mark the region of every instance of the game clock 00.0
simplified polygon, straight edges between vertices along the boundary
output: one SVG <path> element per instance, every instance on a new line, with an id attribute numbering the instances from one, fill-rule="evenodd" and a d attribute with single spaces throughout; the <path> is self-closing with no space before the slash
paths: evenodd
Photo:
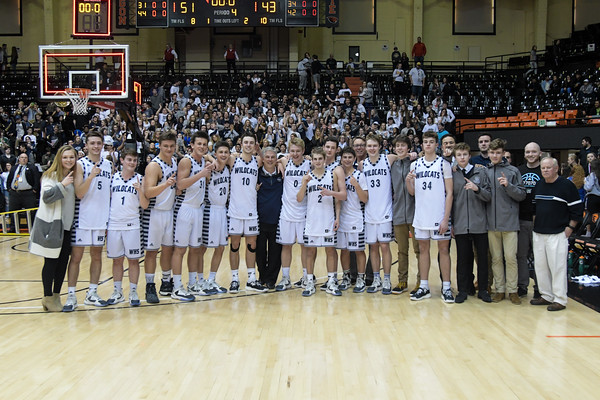
<path id="1" fill-rule="evenodd" d="M 111 0 L 73 0 L 73 28 L 72 35 L 76 38 L 105 38 L 111 36 Z"/>

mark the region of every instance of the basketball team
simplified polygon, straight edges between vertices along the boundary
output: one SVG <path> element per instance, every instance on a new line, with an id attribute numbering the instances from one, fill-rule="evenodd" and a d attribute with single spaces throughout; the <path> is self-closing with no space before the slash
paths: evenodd
<path id="1" fill-rule="evenodd" d="M 246 291 L 265 292 L 270 289 L 256 274 L 259 174 L 278 176 L 283 185 L 278 225 L 275 239 L 281 246 L 281 278 L 274 288 L 277 292 L 299 287 L 305 298 L 316 294 L 315 261 L 318 248 L 325 247 L 327 279 L 320 289 L 336 297 L 353 286 L 353 293 L 401 294 L 408 289 L 408 252 L 410 239 L 418 262 L 417 284 L 409 298 L 418 302 L 431 297 L 428 279 L 431 262 L 430 243 L 436 240 L 442 289 L 440 298 L 447 303 L 463 303 L 471 294 L 486 302 L 498 302 L 508 297 L 513 304 L 521 304 L 517 289 L 516 235 L 519 228 L 519 203 L 527 197 L 519 170 L 503 161 L 505 142 L 495 138 L 488 148 L 490 167 L 470 164 L 470 147 L 462 142 L 446 155 L 438 156 L 438 135 L 432 131 L 423 133 L 421 158 L 411 151 L 411 139 L 399 135 L 393 142 L 394 155 L 381 153 L 382 138 L 375 134 L 355 138 L 366 144 L 366 157 L 358 162 L 354 148 L 344 146 L 339 157 L 337 137 L 329 137 L 306 157 L 304 140 L 291 138 L 288 154 L 278 158 L 275 148 L 259 148 L 252 134 L 241 136 L 241 152 L 233 155 L 227 142 L 216 142 L 209 154 L 209 137 L 200 131 L 191 138 L 191 151 L 178 162 L 174 156 L 177 137 L 166 131 L 159 138 L 159 154 L 147 165 L 144 176 L 136 172 L 138 159 L 137 151 L 126 149 L 120 153 L 121 170 L 113 173 L 112 162 L 102 158 L 103 135 L 92 131 L 86 136 L 87 156 L 78 160 L 74 148 L 63 146 L 42 179 L 42 198 L 30 240 L 30 252 L 45 257 L 42 275 L 44 286 L 43 308 L 48 311 L 73 311 L 79 306 L 75 290 L 84 249 L 90 250 L 90 284 L 83 304 L 103 307 L 127 301 L 123 291 L 124 259 L 128 261 L 129 305 L 140 306 L 138 287 L 141 259 L 144 255 L 145 301 L 159 304 L 159 295 L 187 303 L 200 296 L 240 292 L 239 259 L 243 250 L 247 268 Z M 98 288 L 102 265 L 102 251 L 105 244 L 108 258 L 113 259 L 114 292 L 106 301 L 99 296 Z M 228 290 L 215 281 L 226 245 L 230 246 L 231 281 Z M 458 295 L 454 296 L 451 286 L 450 238 L 456 238 Z M 293 284 L 290 275 L 293 244 L 300 245 L 302 278 Z M 390 244 L 394 239 L 398 244 L 398 283 L 392 288 L 391 274 L 392 260 Z M 63 306 L 59 296 L 68 265 L 68 296 Z M 208 276 L 204 275 L 204 256 L 207 248 L 213 249 Z M 369 285 L 365 276 L 367 243 L 373 278 Z M 158 293 L 154 282 L 159 253 L 162 275 Z M 187 252 L 188 284 L 183 283 L 183 259 Z M 357 278 L 351 279 L 351 253 L 355 254 Z M 343 273 L 338 281 L 338 249 Z M 491 254 L 491 275 L 488 271 L 488 250 Z M 474 258 L 477 262 L 476 277 L 473 273 Z"/>

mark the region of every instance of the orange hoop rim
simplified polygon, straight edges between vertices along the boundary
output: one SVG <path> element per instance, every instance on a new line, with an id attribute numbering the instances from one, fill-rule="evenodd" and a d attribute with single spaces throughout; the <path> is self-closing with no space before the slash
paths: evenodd
<path id="1" fill-rule="evenodd" d="M 91 89 L 83 88 L 65 88 L 64 92 L 69 95 L 78 95 L 81 99 L 88 98 L 91 92 Z"/>

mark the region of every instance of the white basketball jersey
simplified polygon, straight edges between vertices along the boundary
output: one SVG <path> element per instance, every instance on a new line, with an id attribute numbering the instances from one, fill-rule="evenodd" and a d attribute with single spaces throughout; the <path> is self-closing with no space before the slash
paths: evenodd
<path id="1" fill-rule="evenodd" d="M 194 208 L 200 208 L 205 198 L 205 182 L 206 178 L 201 178 L 189 187 L 185 189 L 181 195 L 181 204 L 184 204 Z M 191 161 L 190 177 L 202 171 L 205 166 L 205 161 L 203 158 L 199 164 L 192 156 L 188 154 L 188 155 L 183 156 Z"/>
<path id="2" fill-rule="evenodd" d="M 368 190 L 368 186 L 367 181 L 363 173 L 355 169 L 352 174 L 347 176 L 345 180 L 347 195 L 347 199 L 341 203 L 340 222 L 339 231 L 344 232 L 362 232 L 364 227 L 364 204 L 360 202 L 356 189 L 350 182 L 350 178 L 353 176 L 358 182 L 360 187 L 364 190 Z"/>
<path id="3" fill-rule="evenodd" d="M 445 178 L 451 178 L 452 174 L 450 164 L 441 157 L 438 156 L 434 161 L 428 163 L 423 156 L 411 164 L 411 169 L 416 174 L 415 183 L 415 213 L 413 223 L 413 227 L 424 230 L 434 230 L 439 228 L 439 224 L 443 219 L 445 211 L 445 200 L 446 196 L 445 187 Z"/>
<path id="4" fill-rule="evenodd" d="M 363 172 L 367 180 L 369 192 L 369 200 L 365 206 L 365 221 L 369 223 L 382 223 L 392 221 L 392 206 L 393 202 L 392 197 L 391 169 L 386 155 L 381 154 L 375 164 L 371 163 L 370 159 L 366 158 L 363 162 Z"/>
<path id="5" fill-rule="evenodd" d="M 325 166 L 325 170 L 328 171 L 333 171 L 336 167 L 340 165 L 340 163 L 338 159 L 335 160 L 329 164 Z"/>
<path id="6" fill-rule="evenodd" d="M 112 164 L 107 159 L 101 159 L 99 167 L 101 171 L 92 181 L 85 195 L 82 199 L 76 201 L 75 214 L 76 227 L 80 229 L 93 230 L 102 230 L 106 229 L 108 225 L 110 202 L 110 190 L 112 175 Z M 83 171 L 83 181 L 88 178 L 95 164 L 87 156 L 77 161 Z"/>
<path id="7" fill-rule="evenodd" d="M 307 212 L 304 234 L 307 236 L 330 236 L 334 235 L 335 212 L 333 196 L 325 196 L 321 195 L 321 191 L 324 187 L 333 191 L 333 173 L 330 171 L 326 171 L 320 179 L 315 176 L 313 172 L 309 173 L 312 178 L 307 185 Z"/>
<path id="8" fill-rule="evenodd" d="M 231 171 L 231 185 L 230 190 L 231 192 L 228 212 L 228 216 L 237 219 L 251 219 L 258 218 L 257 207 L 257 192 L 256 188 L 258 176 L 258 163 L 256 157 L 252 155 L 252 159 L 248 162 L 245 162 L 242 157 L 237 157 Z"/>
<path id="9" fill-rule="evenodd" d="M 311 164 L 309 160 L 303 159 L 302 163 L 298 166 L 290 159 L 287 164 L 285 170 L 283 187 L 282 206 L 280 218 L 285 221 L 294 222 L 304 222 L 306 217 L 307 198 L 305 197 L 302 202 L 298 202 L 296 198 L 298 191 L 302 184 L 302 180 L 305 175 L 310 172 Z"/>
<path id="10" fill-rule="evenodd" d="M 172 210 L 174 205 L 176 190 L 176 185 L 174 185 L 165 189 L 158 195 L 150 200 L 149 209 L 165 210 Z M 177 164 L 176 159 L 172 156 L 171 165 L 167 164 L 157 156 L 151 161 L 157 163 L 160 167 L 163 175 L 157 184 L 159 185 L 165 182 L 177 172 Z"/>
<path id="11" fill-rule="evenodd" d="M 225 207 L 228 199 L 230 179 L 230 171 L 228 166 L 225 166 L 222 171 L 212 170 L 207 190 L 207 194 L 206 203 L 212 206 L 218 206 Z"/>
<path id="12" fill-rule="evenodd" d="M 141 182 L 142 178 L 140 174 L 135 173 L 132 178 L 125 180 L 122 176 L 121 172 L 117 172 L 113 177 L 111 188 L 111 195 L 110 212 L 108 230 L 132 230 L 140 228 L 140 207 L 139 194 L 132 184 Z"/>

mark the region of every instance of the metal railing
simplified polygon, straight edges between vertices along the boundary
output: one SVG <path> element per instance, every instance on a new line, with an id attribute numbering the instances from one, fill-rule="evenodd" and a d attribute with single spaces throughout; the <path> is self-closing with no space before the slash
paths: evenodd
<path id="1" fill-rule="evenodd" d="M 39 209 L 37 208 L 33 208 L 29 209 L 25 209 L 0 213 L 0 221 L 2 228 L 0 236 L 29 236 L 32 229 L 34 216 L 32 214 Z M 24 231 L 25 227 L 22 228 L 21 219 L 23 213 L 25 213 L 26 225 L 26 231 Z"/>
<path id="2" fill-rule="evenodd" d="M 522 69 L 529 66 L 529 62 L 530 50 L 525 52 L 511 53 L 492 56 L 489 56 L 484 59 L 484 67 L 486 70 L 493 71 L 509 69 L 511 66 L 511 60 L 515 60 L 517 58 L 526 58 L 521 62 L 514 65 L 515 68 Z M 541 69 L 545 65 L 546 50 L 540 50 L 536 53 L 537 55 L 538 69 Z"/>

